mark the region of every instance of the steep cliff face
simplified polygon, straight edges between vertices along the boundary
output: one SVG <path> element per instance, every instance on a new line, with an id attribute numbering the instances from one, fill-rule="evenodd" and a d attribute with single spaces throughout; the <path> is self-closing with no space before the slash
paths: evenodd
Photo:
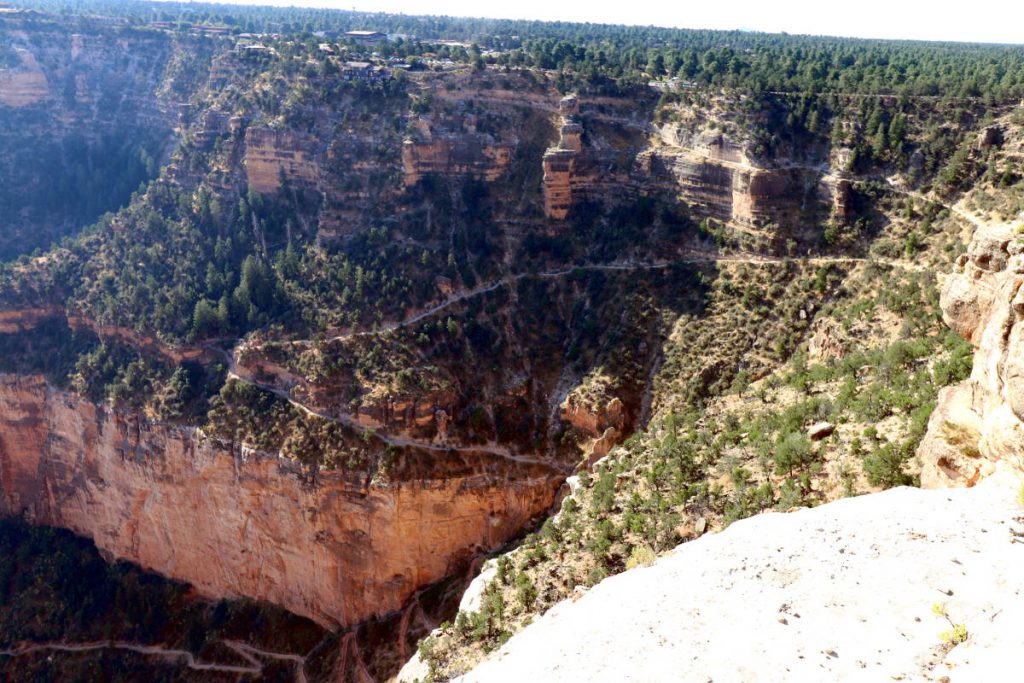
<path id="1" fill-rule="evenodd" d="M 728 112 L 703 111 L 701 107 L 665 111 L 683 120 L 659 124 L 644 105 L 622 99 L 567 96 L 560 101 L 555 122 L 560 138 L 543 156 L 543 191 L 545 216 L 558 222 L 565 219 L 573 207 L 586 200 L 607 204 L 655 194 L 670 197 L 688 207 L 693 214 L 715 220 L 757 247 L 777 248 L 787 238 L 811 244 L 820 233 L 820 226 L 831 214 L 845 219 L 850 182 L 832 169 L 827 160 L 816 163 L 759 157 L 745 125 L 727 127 L 715 117 Z"/>
<path id="2" fill-rule="evenodd" d="M 566 96 L 559 103 L 560 120 L 558 144 L 545 152 L 543 159 L 543 173 L 544 209 L 546 217 L 562 221 L 567 215 L 572 205 L 573 194 L 572 189 L 576 167 L 576 158 L 582 150 L 582 141 L 583 127 L 577 120 L 579 112 L 579 102 L 576 96 Z"/>
<path id="3" fill-rule="evenodd" d="M 415 185 L 426 173 L 437 173 L 450 176 L 469 175 L 491 182 L 495 181 L 508 166 L 513 146 L 507 143 L 497 143 L 491 136 L 471 135 L 436 137 L 428 136 L 424 139 L 408 139 L 404 141 L 402 151 L 403 178 L 406 186 Z"/>
<path id="4" fill-rule="evenodd" d="M 90 25 L 87 20 L 63 22 L 12 14 L 0 16 L 0 161 L 0 218 L 7 227 L 0 237 L 0 257 L 9 258 L 49 244 L 121 206 L 140 185 L 154 176 L 173 137 L 179 105 L 205 82 L 201 63 L 213 44 L 176 38 L 159 32 Z"/>
<path id="5" fill-rule="evenodd" d="M 457 76 L 460 92 L 441 90 L 433 75 L 419 75 L 414 79 L 388 80 L 385 93 L 353 83 L 332 101 L 303 101 L 301 133 L 289 122 L 249 109 L 242 121 L 233 118 L 221 127 L 220 137 L 229 143 L 233 128 L 246 127 L 242 152 L 247 187 L 264 194 L 276 193 L 283 178 L 294 189 L 312 190 L 320 202 L 316 217 L 318 236 L 331 240 L 350 237 L 371 226 L 390 208 L 415 209 L 421 198 L 415 190 L 426 177 L 457 184 L 469 180 L 488 186 L 506 181 L 515 156 L 547 133 L 532 124 L 537 117 L 537 98 L 529 93 L 482 88 L 479 77 Z M 217 60 L 217 81 L 225 79 L 224 73 L 234 73 L 233 78 L 245 78 L 243 59 L 236 54 Z M 540 166 L 540 159 L 530 159 L 526 162 Z M 483 102 L 483 98 L 498 98 L 497 102 Z"/>
<path id="6" fill-rule="evenodd" d="M 572 150 L 555 148 L 547 151 L 543 159 L 543 168 L 544 210 L 547 217 L 557 220 L 562 220 L 567 216 L 572 204 L 572 188 L 575 165 L 576 152 Z"/>
<path id="7" fill-rule="evenodd" d="M 0 514 L 24 514 L 36 522 L 65 527 L 92 538 L 102 550 L 195 585 L 201 592 L 216 596 L 247 596 L 268 600 L 327 625 L 350 624 L 399 609 L 417 588 L 447 576 L 473 553 L 497 547 L 550 505 L 559 480 L 547 467 L 507 462 L 481 454 L 437 453 L 430 463 L 414 456 L 394 466 L 387 483 L 363 481 L 358 473 L 320 472 L 313 481 L 294 464 L 266 454 L 229 449 L 189 429 L 147 422 L 136 416 L 105 410 L 71 394 L 55 390 L 38 378 L 0 376 Z"/>
<path id="8" fill-rule="evenodd" d="M 979 227 L 966 254 L 959 258 L 956 271 L 946 277 L 942 285 L 941 302 L 944 321 L 976 347 L 973 371 L 970 379 L 940 392 L 938 405 L 930 420 L 928 433 L 918 452 L 923 464 L 922 485 L 928 487 L 973 485 L 1004 463 L 1017 470 L 1024 468 L 1024 324 L 1020 324 L 1024 316 L 1024 244 L 1011 224 Z"/>
<path id="9" fill-rule="evenodd" d="M 451 184 L 474 179 L 502 219 L 519 222 L 544 217 L 548 231 L 556 230 L 576 209 L 588 216 L 595 207 L 616 208 L 648 197 L 676 205 L 696 219 L 708 218 L 729 228 L 745 245 L 776 250 L 788 240 L 815 245 L 825 221 L 833 214 L 845 219 L 849 182 L 831 168 L 826 149 L 809 152 L 810 161 L 775 157 L 751 143 L 748 122 L 722 124 L 723 111 L 699 112 L 700 106 L 667 105 L 662 112 L 652 97 L 614 97 L 585 94 L 560 97 L 551 80 L 509 75 L 495 84 L 487 74 L 429 75 L 411 77 L 385 95 L 353 89 L 331 102 L 304 102 L 292 116 L 304 122 L 300 128 L 241 103 L 245 116 L 230 117 L 219 111 L 195 112 L 192 139 L 200 150 L 208 151 L 217 137 L 242 158 L 245 186 L 262 194 L 276 194 L 283 178 L 294 189 L 307 189 L 320 201 L 315 220 L 320 238 L 347 238 L 380 222 L 382 205 L 396 206 L 411 217 L 422 205 L 422 180 L 432 177 Z M 217 59 L 218 70 L 233 63 L 237 78 L 246 78 L 241 56 L 227 54 Z M 357 114 L 372 109 L 376 115 Z"/>
<path id="10" fill-rule="evenodd" d="M 246 129 L 244 161 L 249 187 L 258 192 L 265 193 L 278 191 L 282 180 L 304 187 L 315 187 L 319 177 L 319 168 L 314 158 L 311 141 L 291 131 L 254 127 Z"/>
<path id="11" fill-rule="evenodd" d="M 840 204 L 842 191 L 826 178 L 827 168 L 797 164 L 775 163 L 755 157 L 750 145 L 713 130 L 692 131 L 678 125 L 665 125 L 660 128 L 651 148 L 641 157 L 642 167 L 657 182 L 663 185 L 700 214 L 716 220 L 769 246 L 782 239 L 814 240 L 822 222 L 829 214 L 829 204 Z"/>
<path id="12" fill-rule="evenodd" d="M 0 69 L 0 104 L 10 107 L 19 108 L 35 104 L 51 96 L 48 80 L 39 65 L 33 54 L 27 48 L 16 48 L 15 52 L 19 63 L 15 68 Z"/>

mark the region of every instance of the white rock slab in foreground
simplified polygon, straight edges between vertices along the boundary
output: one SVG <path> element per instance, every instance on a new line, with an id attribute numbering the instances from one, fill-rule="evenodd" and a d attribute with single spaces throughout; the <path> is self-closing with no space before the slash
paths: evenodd
<path id="1" fill-rule="evenodd" d="M 971 489 L 922 490 L 902 488 L 787 514 L 765 514 L 735 524 L 723 532 L 685 544 L 650 567 L 636 569 L 604 581 L 577 601 L 557 605 L 461 680 L 465 682 L 628 681 L 835 681 L 940 680 L 995 683 L 1024 680 L 1024 544 L 1014 541 L 1013 531 L 1024 531 L 1014 480 L 1009 476 Z M 950 649 L 939 638 L 951 625 L 931 608 L 942 603 L 953 622 L 966 625 L 969 640 Z"/>

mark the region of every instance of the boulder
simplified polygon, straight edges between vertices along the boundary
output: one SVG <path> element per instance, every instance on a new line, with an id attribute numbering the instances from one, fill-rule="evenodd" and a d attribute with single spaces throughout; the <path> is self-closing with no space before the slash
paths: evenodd
<path id="1" fill-rule="evenodd" d="M 821 440 L 831 435 L 835 430 L 835 425 L 826 421 L 821 421 L 810 426 L 807 431 L 807 434 L 810 439 L 814 441 Z"/>

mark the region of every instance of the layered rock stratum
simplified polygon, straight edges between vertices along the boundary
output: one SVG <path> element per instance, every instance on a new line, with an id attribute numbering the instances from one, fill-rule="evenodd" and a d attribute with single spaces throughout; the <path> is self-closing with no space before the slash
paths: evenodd
<path id="1" fill-rule="evenodd" d="M 321 471 L 314 484 L 296 463 L 268 454 L 224 446 L 193 429 L 150 422 L 137 415 L 105 409 L 75 395 L 52 388 L 39 378 L 2 375 L 0 379 L 0 514 L 22 514 L 36 523 L 65 527 L 94 540 L 99 549 L 191 584 L 207 595 L 253 597 L 268 600 L 327 625 L 346 625 L 398 610 L 417 588 L 448 576 L 476 553 L 496 548 L 550 506 L 560 478 L 543 466 L 511 464 L 483 454 L 436 454 L 430 467 L 418 462 L 410 473 L 397 466 L 389 483 L 363 481 L 359 472 Z"/>
<path id="2" fill-rule="evenodd" d="M 10 107 L 25 107 L 44 100 L 50 96 L 49 85 L 45 74 L 39 66 L 34 56 L 29 50 L 22 49 L 17 51 L 21 63 L 19 68 L 13 69 L 0 69 L 0 104 Z"/>
<path id="3" fill-rule="evenodd" d="M 944 321 L 977 348 L 971 378 L 941 391 L 937 407 L 930 419 L 928 433 L 918 450 L 923 466 L 921 478 L 923 487 L 932 487 L 973 485 L 993 472 L 1000 462 L 1018 470 L 1024 469 L 1024 327 L 1024 294 L 1020 291 L 1024 278 L 1024 244 L 1009 224 L 979 226 L 966 253 L 958 259 L 956 271 L 945 278 L 940 295 Z"/>

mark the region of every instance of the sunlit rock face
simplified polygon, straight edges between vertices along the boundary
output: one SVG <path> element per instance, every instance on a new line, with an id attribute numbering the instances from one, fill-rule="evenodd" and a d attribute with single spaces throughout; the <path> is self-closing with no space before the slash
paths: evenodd
<path id="1" fill-rule="evenodd" d="M 628 570 L 553 606 L 457 682 L 490 683 L 560 680 L 635 682 L 670 681 L 880 681 L 983 681 L 1004 679 L 1019 657 L 1024 608 L 1016 597 L 1024 587 L 1020 570 L 1024 547 L 1009 540 L 1019 529 L 1013 477 L 994 477 L 975 489 L 931 491 L 902 487 L 784 514 L 761 514 L 684 544 L 659 558 L 655 565 Z M 960 643 L 945 635 L 952 623 L 967 625 L 967 641 Z M 414 659 L 398 680 L 412 681 L 418 672 Z"/>
<path id="2" fill-rule="evenodd" d="M 470 454 L 435 454 L 431 461 L 399 462 L 386 483 L 367 482 L 361 473 L 321 472 L 314 478 L 290 461 L 217 443 L 195 430 L 153 423 L 134 415 L 105 409 L 69 393 L 53 389 L 39 378 L 0 376 L 0 514 L 21 514 L 38 523 L 64 527 L 93 539 L 103 551 L 192 584 L 204 594 L 217 597 L 243 596 L 271 601 L 326 625 L 350 624 L 399 609 L 415 590 L 450 574 L 474 554 L 498 547 L 550 506 L 561 479 L 548 468 Z"/>
<path id="3" fill-rule="evenodd" d="M 972 375 L 969 379 L 940 393 L 938 405 L 930 420 L 928 432 L 918 451 L 923 464 L 922 486 L 973 485 L 1002 464 L 1018 470 L 1024 467 L 1024 327 L 1024 294 L 1021 290 L 1024 274 L 1024 245 L 1009 226 L 1002 225 L 978 230 L 966 254 L 959 258 L 956 271 L 944 279 L 940 296 L 944 321 L 976 347 Z"/>
<path id="4" fill-rule="evenodd" d="M 245 139 L 245 154 L 244 161 L 249 187 L 258 192 L 265 193 L 277 192 L 283 180 L 302 185 L 314 186 L 318 181 L 319 172 L 318 165 L 314 157 L 313 142 L 298 134 L 285 130 L 251 127 L 246 130 Z"/>

